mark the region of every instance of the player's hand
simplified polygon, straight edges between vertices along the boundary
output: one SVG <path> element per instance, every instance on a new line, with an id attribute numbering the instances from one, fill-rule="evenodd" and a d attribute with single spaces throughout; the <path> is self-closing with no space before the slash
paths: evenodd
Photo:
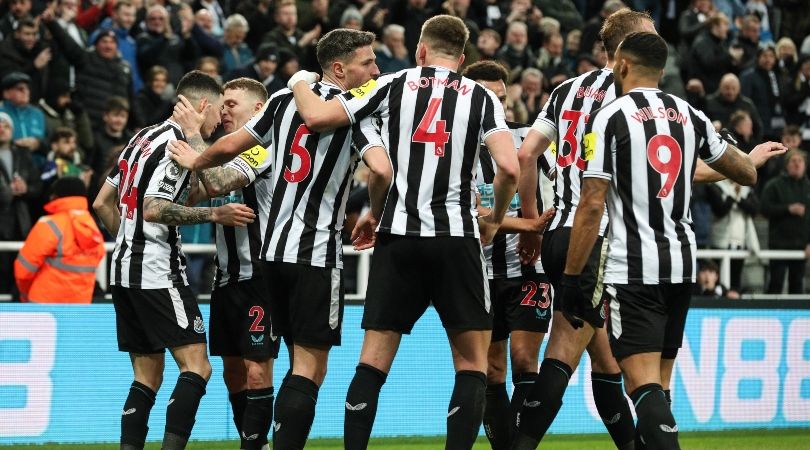
<path id="1" fill-rule="evenodd" d="M 482 245 L 487 245 L 491 243 L 498 230 L 500 226 L 500 223 L 494 221 L 492 214 L 485 216 L 479 216 L 478 219 L 480 239 Z"/>
<path id="2" fill-rule="evenodd" d="M 763 165 L 770 159 L 776 156 L 784 154 L 789 149 L 781 143 L 769 141 L 769 142 L 762 143 L 753 148 L 749 154 L 751 160 L 756 168 L 759 168 Z"/>
<path id="3" fill-rule="evenodd" d="M 183 95 L 178 95 L 178 100 L 174 107 L 173 113 L 173 117 L 180 126 L 184 134 L 188 137 L 198 134 L 205 120 L 207 110 L 213 106 L 209 103 L 202 112 L 197 112 L 193 104 Z"/>
<path id="4" fill-rule="evenodd" d="M 537 220 L 538 224 L 537 233 L 542 234 L 546 229 L 549 224 L 552 220 L 556 212 L 556 208 L 552 207 L 545 210 Z"/>
<path id="5" fill-rule="evenodd" d="M 585 299 L 580 287 L 579 275 L 562 274 L 560 289 L 555 299 L 560 310 L 565 318 L 571 325 L 575 329 L 583 327 L 585 322 L 581 318 L 584 314 Z"/>
<path id="6" fill-rule="evenodd" d="M 301 81 L 305 82 L 308 85 L 317 82 L 320 78 L 317 73 L 311 72 L 304 70 L 299 70 L 288 80 L 287 86 L 291 91 L 296 84 Z"/>
<path id="7" fill-rule="evenodd" d="M 541 242 L 541 237 L 539 233 L 520 233 L 518 242 L 517 249 L 521 264 L 526 265 L 534 265 L 539 257 Z"/>
<path id="8" fill-rule="evenodd" d="M 253 222 L 256 216 L 252 209 L 243 204 L 235 203 L 230 203 L 218 207 L 212 208 L 212 221 L 225 226 L 238 226 L 242 227 Z"/>
<path id="9" fill-rule="evenodd" d="M 200 155 L 186 142 L 184 141 L 173 140 L 168 142 L 167 147 L 170 154 L 170 158 L 182 167 L 189 170 L 193 170 L 195 162 Z"/>
<path id="10" fill-rule="evenodd" d="M 377 221 L 370 212 L 359 218 L 357 221 L 351 235 L 351 240 L 355 250 L 363 250 L 373 248 L 376 242 L 376 233 Z"/>

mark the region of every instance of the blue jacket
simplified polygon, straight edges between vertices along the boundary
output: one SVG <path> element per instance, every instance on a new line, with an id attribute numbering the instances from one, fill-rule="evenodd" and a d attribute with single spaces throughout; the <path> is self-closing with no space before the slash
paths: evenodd
<path id="1" fill-rule="evenodd" d="M 251 50 L 245 43 L 240 43 L 235 50 L 235 54 L 230 48 L 225 48 L 222 60 L 222 66 L 220 70 L 221 74 L 226 74 L 240 67 L 254 63 L 254 56 Z"/>
<path id="2" fill-rule="evenodd" d="M 12 140 L 28 137 L 34 137 L 44 142 L 46 135 L 45 117 L 43 112 L 38 108 L 31 105 L 26 105 L 22 107 L 17 107 L 6 101 L 0 102 L 0 112 L 6 112 L 11 118 L 14 124 Z"/>
<path id="3" fill-rule="evenodd" d="M 111 29 L 116 33 L 117 39 L 118 50 L 122 58 L 127 61 L 132 69 L 132 78 L 133 94 L 140 92 L 144 84 L 138 69 L 137 58 L 137 49 L 135 40 L 126 29 L 120 28 L 114 28 L 111 18 L 107 17 L 101 24 L 97 30 L 92 33 L 88 41 L 92 43 L 100 31 L 106 29 Z"/>

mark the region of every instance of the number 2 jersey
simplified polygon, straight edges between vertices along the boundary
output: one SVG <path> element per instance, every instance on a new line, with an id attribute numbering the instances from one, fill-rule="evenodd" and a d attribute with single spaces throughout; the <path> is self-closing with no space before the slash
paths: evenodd
<path id="1" fill-rule="evenodd" d="M 653 284 L 694 282 L 696 244 L 689 209 L 697 156 L 709 164 L 721 157 L 728 145 L 715 130 L 709 118 L 682 99 L 652 88 L 637 88 L 600 109 L 590 119 L 583 138 L 583 155 L 588 165 L 582 176 L 609 179 L 610 187 L 607 199 L 610 221 L 609 249 L 604 283 L 629 284 Z"/>
<path id="2" fill-rule="evenodd" d="M 170 140 L 185 140 L 180 126 L 170 120 L 143 129 L 132 138 L 122 152 L 115 167 L 111 171 L 106 182 L 118 189 L 118 193 L 121 221 L 112 255 L 110 284 L 127 288 L 156 289 L 188 284 L 185 273 L 185 258 L 181 250 L 181 240 L 178 227 L 145 221 L 143 217 L 143 204 L 146 197 L 159 198 L 182 204 L 186 202 L 189 192 L 188 188 L 190 173 L 170 159 L 167 145 Z"/>
<path id="3" fill-rule="evenodd" d="M 227 164 L 243 173 L 251 182 L 263 176 L 269 184 L 269 195 L 259 195 L 259 220 L 263 229 L 260 256 L 262 260 L 342 268 L 342 250 L 341 233 L 345 219 L 345 207 L 352 181 L 352 174 L 363 153 L 371 147 L 382 145 L 372 117 L 358 124 L 322 133 L 313 132 L 307 128 L 297 111 L 292 92 L 286 88 L 272 95 L 263 108 L 243 128 L 261 144 L 243 153 Z M 336 86 L 323 81 L 310 86 L 315 93 L 327 100 L 343 92 Z"/>
<path id="4" fill-rule="evenodd" d="M 471 80 L 443 67 L 433 66 L 407 69 L 380 77 L 338 96 L 351 122 L 356 123 L 372 114 L 379 114 L 382 120 L 381 136 L 392 162 L 394 182 L 388 194 L 378 231 L 398 235 L 430 237 L 439 236 L 479 237 L 475 200 L 475 175 L 480 143 L 493 132 L 508 131 L 502 107 L 495 94 Z"/>
<path id="5" fill-rule="evenodd" d="M 487 260 L 488 278 L 493 279 L 517 278 L 527 273 L 544 273 L 542 263 L 539 259 L 534 266 L 521 265 L 517 249 L 519 234 L 497 233 L 493 239 L 492 243 L 483 247 L 484 254 Z M 476 179 L 477 189 L 481 199 L 482 206 L 489 208 L 494 207 L 494 190 L 493 181 L 498 167 L 484 144 L 482 145 L 479 158 L 480 162 Z M 515 148 L 519 148 L 530 129 L 528 125 L 506 122 L 513 136 Z M 538 161 L 538 170 L 545 174 L 548 179 L 552 178 L 555 169 L 553 156 L 547 151 Z M 520 217 L 521 204 L 519 195 L 515 193 L 506 214 L 510 217 Z M 544 210 L 540 189 L 543 182 L 539 176 L 537 191 L 537 208 L 540 213 Z"/>

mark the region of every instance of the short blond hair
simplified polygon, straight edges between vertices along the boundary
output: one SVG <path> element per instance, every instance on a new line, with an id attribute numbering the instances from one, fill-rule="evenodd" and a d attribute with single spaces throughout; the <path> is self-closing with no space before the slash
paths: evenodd
<path id="1" fill-rule="evenodd" d="M 420 41 L 426 43 L 431 50 L 437 53 L 455 58 L 461 57 L 469 37 L 469 30 L 462 20 L 457 17 L 446 15 L 438 15 L 427 20 L 422 27 Z"/>

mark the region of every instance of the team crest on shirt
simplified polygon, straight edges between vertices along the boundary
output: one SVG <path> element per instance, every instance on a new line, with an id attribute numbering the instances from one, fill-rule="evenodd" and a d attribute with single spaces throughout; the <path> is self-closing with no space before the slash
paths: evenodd
<path id="1" fill-rule="evenodd" d="M 205 328 L 204 323 L 201 317 L 200 316 L 196 316 L 194 322 L 194 331 L 198 333 L 199 334 L 201 334 L 205 333 Z"/>
<path id="2" fill-rule="evenodd" d="M 371 79 L 365 83 L 357 88 L 351 89 L 349 91 L 351 95 L 357 98 L 361 98 L 370 92 L 375 88 L 377 83 L 375 79 Z"/>
<path id="3" fill-rule="evenodd" d="M 584 158 L 587 162 L 588 161 L 592 160 L 594 156 L 594 152 L 596 148 L 596 136 L 594 132 L 590 132 L 583 136 Z"/>
<path id="4" fill-rule="evenodd" d="M 182 171 L 181 167 L 174 161 L 172 161 L 166 166 L 165 173 L 166 178 L 170 180 L 175 181 L 179 178 Z"/>
<path id="5" fill-rule="evenodd" d="M 268 152 L 265 148 L 260 145 L 256 145 L 240 154 L 239 157 L 241 159 L 253 168 L 258 168 L 265 161 L 268 156 Z"/>

